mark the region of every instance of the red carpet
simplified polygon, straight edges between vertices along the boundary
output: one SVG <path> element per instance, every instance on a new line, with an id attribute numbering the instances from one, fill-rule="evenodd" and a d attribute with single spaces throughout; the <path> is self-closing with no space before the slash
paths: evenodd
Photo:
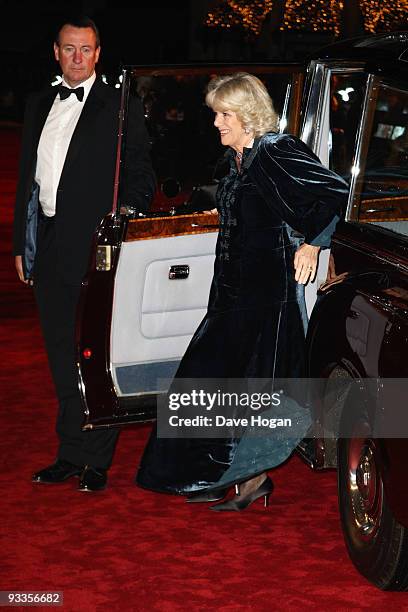
<path id="1" fill-rule="evenodd" d="M 64 591 L 64 610 L 86 612 L 112 610 L 210 611 L 235 612 L 241 611 L 356 610 L 408 610 L 408 594 L 381 593 L 354 570 L 348 558 L 341 535 L 337 510 L 335 472 L 314 473 L 296 457 L 272 473 L 276 486 L 269 509 L 265 511 L 260 502 L 244 512 L 231 515 L 213 513 L 204 505 L 187 505 L 183 499 L 150 493 L 133 486 L 134 471 L 150 427 L 128 428 L 121 433 L 107 491 L 97 494 L 77 493 L 74 480 L 58 486 L 34 485 L 30 482 L 31 472 L 52 462 L 56 444 L 54 428 L 55 401 L 30 289 L 16 281 L 10 255 L 11 211 L 15 182 L 18 130 L 2 129 L 1 134 L 0 157 L 1 253 L 0 269 L 2 292 L 1 312 L 2 366 L 0 371 L 2 395 L 1 426 L 1 531 L 0 590 Z"/>

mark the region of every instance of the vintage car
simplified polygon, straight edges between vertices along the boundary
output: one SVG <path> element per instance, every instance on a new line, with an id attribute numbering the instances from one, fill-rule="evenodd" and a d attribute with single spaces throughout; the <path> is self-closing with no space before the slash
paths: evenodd
<path id="1" fill-rule="evenodd" d="M 213 208 L 217 177 L 221 176 L 223 152 L 212 124 L 213 116 L 204 103 L 204 86 L 213 75 L 245 70 L 258 75 L 267 85 L 280 117 L 280 131 L 299 135 L 326 164 L 345 178 L 349 185 L 348 207 L 334 235 L 331 251 L 322 251 L 316 281 L 307 287 L 308 311 L 312 312 L 308 333 L 309 377 L 322 381 L 316 411 L 317 434 L 301 442 L 298 451 L 314 469 L 337 468 L 341 520 L 349 555 L 360 572 L 382 589 L 404 590 L 408 589 L 408 482 L 405 465 L 408 449 L 406 436 L 375 437 L 370 426 L 370 404 L 363 398 L 359 411 L 346 393 L 333 391 L 338 381 L 357 381 L 407 378 L 408 372 L 408 87 L 408 33 L 392 33 L 336 43 L 315 55 L 306 66 L 292 64 L 223 66 L 127 67 L 123 73 L 117 171 L 112 211 L 98 227 L 78 315 L 78 354 L 79 382 L 85 409 L 84 429 L 116 426 L 155 419 L 156 396 L 165 391 L 162 380 L 172 377 L 191 337 L 206 310 L 217 234 L 217 217 L 206 212 Z M 130 202 L 122 201 L 126 139 L 127 102 L 130 95 L 138 95 L 143 102 L 158 184 L 150 215 L 138 215 Z M 325 436 L 326 422 L 336 413 L 339 429 L 347 422 L 349 434 Z"/>

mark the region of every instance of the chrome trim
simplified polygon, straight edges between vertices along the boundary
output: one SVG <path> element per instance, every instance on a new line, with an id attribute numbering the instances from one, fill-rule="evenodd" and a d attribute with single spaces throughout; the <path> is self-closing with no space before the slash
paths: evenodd
<path id="1" fill-rule="evenodd" d="M 126 69 L 122 69 L 122 85 L 121 92 L 120 109 L 118 115 L 118 134 L 116 160 L 112 208 L 111 212 L 115 216 L 119 214 L 120 206 L 120 190 L 119 192 L 122 161 L 124 158 L 124 153 L 125 141 L 124 137 L 125 117 L 127 109 L 126 106 L 128 101 L 130 89 L 130 78 L 129 73 Z"/>
<path id="2" fill-rule="evenodd" d="M 325 96 L 328 81 L 332 73 L 340 74 L 344 73 L 348 74 L 364 72 L 364 62 L 354 62 L 340 61 L 336 60 L 334 61 L 312 61 L 310 64 L 310 72 L 307 78 L 306 91 L 307 91 L 306 106 L 301 132 L 301 139 L 317 154 L 318 150 L 320 138 L 322 112 L 324 108 Z"/>
<path id="3" fill-rule="evenodd" d="M 78 388 L 81 398 L 83 407 L 84 421 L 86 421 L 89 417 L 89 409 L 88 404 L 86 399 L 85 386 L 82 375 L 82 373 L 79 360 L 76 362 L 78 377 Z M 81 427 L 81 431 L 92 429 L 92 425 L 87 424 L 83 423 Z"/>
<path id="4" fill-rule="evenodd" d="M 401 54 L 398 59 L 401 61 L 408 61 L 408 50 L 404 50 Z"/>
<path id="5" fill-rule="evenodd" d="M 284 103 L 281 116 L 279 118 L 279 133 L 284 133 L 288 123 L 288 115 L 289 105 L 292 89 L 292 83 L 290 80 L 287 84 L 285 95 Z"/>
<path id="6" fill-rule="evenodd" d="M 305 113 L 303 125 L 301 129 L 301 138 L 314 152 L 320 131 L 320 119 L 328 70 L 325 65 L 319 62 L 312 61 L 310 65 L 311 67 L 310 74 L 308 77 L 307 89 L 308 93 Z"/>
<path id="7" fill-rule="evenodd" d="M 371 97 L 374 90 L 374 86 L 376 79 L 375 75 L 370 74 L 367 78 L 365 95 L 363 103 L 362 114 L 362 119 L 359 124 L 356 141 L 355 154 L 353 158 L 351 172 L 351 176 L 348 202 L 345 217 L 345 221 L 358 221 L 358 215 L 359 203 L 353 203 L 356 184 L 360 169 L 361 152 L 363 137 L 365 131 L 369 106 L 370 106 Z"/>

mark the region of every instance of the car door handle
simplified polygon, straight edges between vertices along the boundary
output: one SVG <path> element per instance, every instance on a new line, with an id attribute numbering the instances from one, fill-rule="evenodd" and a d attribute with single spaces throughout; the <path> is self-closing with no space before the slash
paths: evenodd
<path id="1" fill-rule="evenodd" d="M 168 277 L 171 280 L 184 279 L 188 278 L 190 270 L 189 265 L 174 265 L 170 267 Z"/>

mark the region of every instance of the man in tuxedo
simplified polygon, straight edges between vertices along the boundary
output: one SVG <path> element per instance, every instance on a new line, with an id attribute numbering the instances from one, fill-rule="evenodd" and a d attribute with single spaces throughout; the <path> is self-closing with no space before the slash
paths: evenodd
<path id="1" fill-rule="evenodd" d="M 54 54 L 62 69 L 63 79 L 59 87 L 50 87 L 31 96 L 27 102 L 22 141 L 22 150 L 16 199 L 14 230 L 14 251 L 16 267 L 20 280 L 33 285 L 50 366 L 57 393 L 59 405 L 56 428 L 59 439 L 57 458 L 53 464 L 35 473 L 32 480 L 37 483 L 61 483 L 74 476 L 79 476 L 79 490 L 92 491 L 105 488 L 117 437 L 117 430 L 82 432 L 83 410 L 78 387 L 75 353 L 75 317 L 82 279 L 86 271 L 93 233 L 101 220 L 112 208 L 116 160 L 120 97 L 118 91 L 102 83 L 95 75 L 95 67 L 100 55 L 99 33 L 93 21 L 85 17 L 66 22 L 60 29 L 54 43 Z M 142 212 L 148 208 L 155 186 L 142 110 L 139 101 L 132 99 L 129 104 L 126 154 L 124 162 L 126 181 L 122 202 Z"/>

